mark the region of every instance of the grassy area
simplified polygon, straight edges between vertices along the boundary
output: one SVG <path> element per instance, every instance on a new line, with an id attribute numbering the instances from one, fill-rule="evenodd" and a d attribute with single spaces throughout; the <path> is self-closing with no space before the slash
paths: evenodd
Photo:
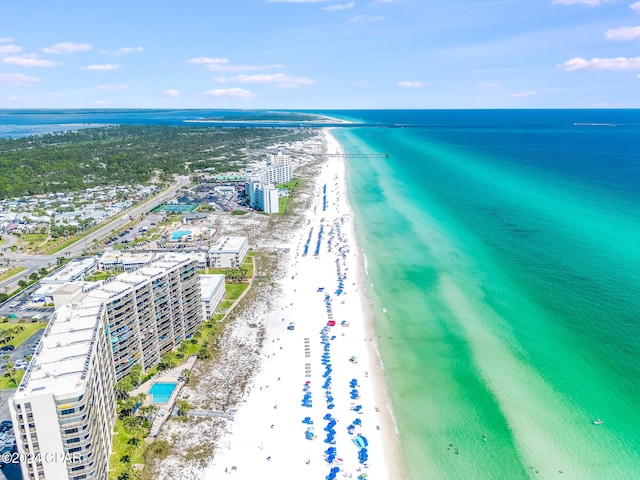
<path id="1" fill-rule="evenodd" d="M 295 178 L 289 182 L 282 184 L 277 185 L 276 188 L 281 189 L 279 188 L 284 188 L 288 190 L 289 191 L 294 191 L 298 184 L 298 180 L 299 179 Z"/>
<path id="2" fill-rule="evenodd" d="M 46 323 L 37 322 L 33 323 L 4 323 L 0 324 L 0 337 L 3 332 L 9 329 L 14 328 L 18 325 L 22 326 L 23 330 L 19 332 L 9 341 L 4 345 L 13 345 L 14 347 L 18 347 L 23 343 L 37 331 L 46 327 Z"/>
<path id="3" fill-rule="evenodd" d="M 25 373 L 25 370 L 16 370 L 16 376 L 17 384 L 7 376 L 0 376 L 0 391 L 6 389 L 12 389 L 17 388 Z"/>
<path id="4" fill-rule="evenodd" d="M 253 264 L 254 252 L 252 251 L 247 254 L 242 264 L 242 267 L 246 269 L 247 273 L 247 278 L 252 278 L 254 274 Z"/>
<path id="5" fill-rule="evenodd" d="M 110 461 L 109 478 L 115 480 L 126 472 L 130 472 L 132 464 L 144 464 L 144 456 L 147 446 L 143 438 L 140 434 L 136 435 L 127 429 L 124 424 L 123 420 L 117 418 L 114 428 L 114 434 L 112 437 L 112 453 Z M 129 461 L 122 461 L 126 458 Z"/>
<path id="6" fill-rule="evenodd" d="M 82 236 L 74 236 L 69 238 L 61 243 L 45 251 L 44 253 L 49 254 L 54 254 L 67 247 L 79 241 L 84 237 Z"/>
<path id="7" fill-rule="evenodd" d="M 229 308 L 233 305 L 233 300 L 224 300 L 220 303 L 219 310 L 225 310 Z"/>
<path id="8" fill-rule="evenodd" d="M 235 301 L 248 287 L 248 283 L 240 283 L 236 284 L 225 284 L 225 295 L 223 301 Z"/>
<path id="9" fill-rule="evenodd" d="M 285 214 L 289 213 L 289 203 L 290 197 L 286 196 L 284 197 L 280 197 L 279 200 L 279 214 Z"/>
<path id="10" fill-rule="evenodd" d="M 3 281 L 27 269 L 23 266 L 18 266 L 10 269 L 6 271 L 0 275 L 0 281 Z"/>
<path id="11" fill-rule="evenodd" d="M 112 275 L 108 272 L 103 271 L 99 271 L 94 273 L 85 279 L 86 281 L 95 282 L 105 280 L 111 276 Z"/>

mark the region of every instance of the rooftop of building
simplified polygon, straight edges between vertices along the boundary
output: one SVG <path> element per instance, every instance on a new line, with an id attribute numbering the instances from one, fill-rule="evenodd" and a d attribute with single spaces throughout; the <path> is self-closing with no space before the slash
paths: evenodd
<path id="1" fill-rule="evenodd" d="M 149 280 L 182 263 L 192 261 L 193 257 L 187 254 L 170 252 L 159 256 L 156 262 L 131 272 L 127 272 L 100 283 L 75 282 L 62 285 L 55 290 L 54 295 L 70 296 L 66 305 L 57 308 L 46 329 L 31 362 L 15 395 L 17 399 L 39 393 L 52 393 L 57 396 L 72 393 L 82 388 L 90 358 L 92 344 L 100 329 L 100 317 L 104 302 L 138 284 Z"/>
<path id="2" fill-rule="evenodd" d="M 117 250 L 106 250 L 100 258 L 100 263 L 121 263 L 125 264 L 130 263 L 145 263 L 153 261 L 156 255 L 154 252 L 140 252 L 134 253 L 128 252 L 124 252 Z"/>
<path id="3" fill-rule="evenodd" d="M 58 270 L 40 280 L 40 283 L 66 283 L 74 280 L 87 271 L 93 268 L 96 264 L 96 260 L 93 256 L 89 258 L 84 258 L 71 261 Z"/>
<path id="4" fill-rule="evenodd" d="M 233 253 L 241 251 L 247 243 L 248 239 L 247 237 L 221 237 L 214 242 L 208 251 L 211 253 Z"/>
<path id="5" fill-rule="evenodd" d="M 200 282 L 202 297 L 204 299 L 209 299 L 220 285 L 220 284 L 224 285 L 225 275 L 221 274 L 207 274 L 205 275 L 200 275 Z"/>
<path id="6" fill-rule="evenodd" d="M 15 399 L 42 393 L 51 393 L 55 395 L 62 395 L 75 392 L 83 388 L 89 363 L 91 348 L 100 326 L 99 318 L 101 308 L 100 304 L 78 308 L 62 307 L 56 311 L 44 333 L 32 360 L 15 395 Z"/>

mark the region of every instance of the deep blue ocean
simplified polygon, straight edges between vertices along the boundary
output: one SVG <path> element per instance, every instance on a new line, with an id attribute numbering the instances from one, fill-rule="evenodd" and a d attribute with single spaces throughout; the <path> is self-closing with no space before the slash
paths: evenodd
<path id="1" fill-rule="evenodd" d="M 412 479 L 640 479 L 640 110 L 416 110 L 408 111 L 311 111 L 360 124 L 331 130 L 347 153 L 389 153 L 389 158 L 349 158 L 347 162 L 349 198 L 355 213 L 358 241 L 367 259 L 366 265 L 381 353 L 400 438 Z M 102 124 L 184 124 L 185 120 L 255 117 L 256 112 L 188 110 L 88 111 L 0 111 L 0 137 L 21 136 Z"/>

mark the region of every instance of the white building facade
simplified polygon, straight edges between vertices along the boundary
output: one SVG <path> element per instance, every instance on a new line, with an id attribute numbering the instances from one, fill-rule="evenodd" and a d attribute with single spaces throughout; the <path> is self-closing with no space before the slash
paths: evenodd
<path id="1" fill-rule="evenodd" d="M 275 188 L 273 184 L 261 184 L 256 189 L 256 208 L 268 214 L 279 212 L 279 191 Z"/>
<path id="2" fill-rule="evenodd" d="M 16 392 L 9 402 L 18 451 L 23 479 L 33 480 L 50 479 L 62 480 L 107 479 L 111 446 L 111 436 L 115 419 L 115 372 L 111 350 L 111 343 L 107 328 L 107 315 L 105 305 L 95 305 L 90 307 L 74 308 L 65 307 L 57 310 L 44 333 L 37 350 Z"/>
<path id="3" fill-rule="evenodd" d="M 276 199 L 278 192 L 274 185 L 283 184 L 289 182 L 293 179 L 293 165 L 280 153 L 277 155 L 272 155 L 265 166 L 255 169 L 248 169 L 245 184 L 245 188 L 246 194 L 249 200 L 249 206 L 270 213 L 277 213 L 279 210 L 279 203 Z M 268 210 L 264 209 L 268 206 Z"/>
<path id="4" fill-rule="evenodd" d="M 209 274 L 200 276 L 201 296 L 203 317 L 205 321 L 213 317 L 224 297 L 225 291 L 225 276 L 220 274 Z"/>
<path id="5" fill-rule="evenodd" d="M 208 252 L 209 262 L 209 266 L 216 269 L 225 268 L 238 268 L 242 263 L 248 252 L 248 237 L 221 237 L 211 246 Z"/>

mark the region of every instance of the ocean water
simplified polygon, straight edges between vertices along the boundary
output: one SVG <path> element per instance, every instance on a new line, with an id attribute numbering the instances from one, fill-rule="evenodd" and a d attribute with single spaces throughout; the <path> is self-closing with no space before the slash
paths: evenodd
<path id="1" fill-rule="evenodd" d="M 358 240 L 367 258 L 370 297 L 375 309 L 379 344 L 402 445 L 413 480 L 500 479 L 640 479 L 640 110 L 480 111 L 413 111 L 340 111 L 312 112 L 360 122 L 359 126 L 332 130 L 347 152 L 389 152 L 390 158 L 348 158 L 348 195 L 355 211 Z M 104 124 L 181 125 L 193 120 L 234 119 L 278 118 L 279 112 L 199 110 L 127 110 L 9 111 L 0 111 L 0 138 L 39 134 Z"/>
<path id="2" fill-rule="evenodd" d="M 375 305 L 380 348 L 402 445 L 413 479 L 619 479 L 640 478 L 640 132 L 640 111 L 486 111 L 334 112 L 373 123 L 405 126 L 393 128 L 334 129 L 334 133 L 347 152 L 388 152 L 391 158 L 348 158 L 348 195 L 356 215 L 358 240 L 366 256 L 371 298 Z"/>

